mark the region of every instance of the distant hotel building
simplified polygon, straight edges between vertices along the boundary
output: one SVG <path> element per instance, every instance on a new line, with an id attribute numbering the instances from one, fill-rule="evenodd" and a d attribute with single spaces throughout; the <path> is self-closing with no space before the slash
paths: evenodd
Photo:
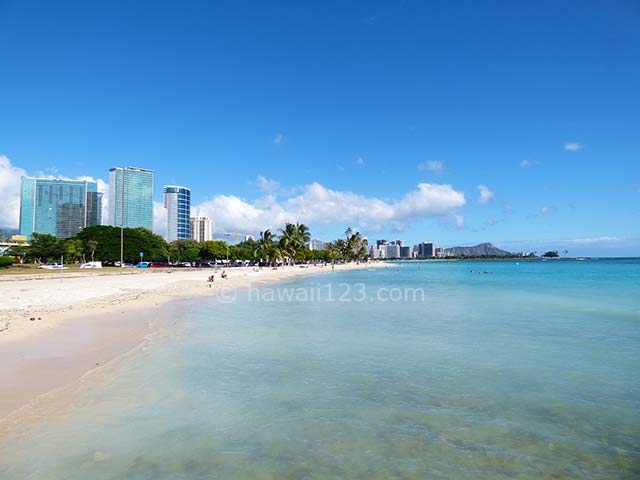
<path id="1" fill-rule="evenodd" d="M 413 254 L 412 247 L 408 246 L 401 246 L 400 249 L 400 257 L 403 258 L 413 258 Z"/>
<path id="2" fill-rule="evenodd" d="M 64 180 L 56 180 L 27 177 L 22 177 L 20 212 L 20 234 L 30 239 L 33 233 L 48 234 L 63 238 L 72 237 L 86 227 L 101 224 L 101 200 L 102 194 L 98 192 L 97 182 Z"/>
<path id="3" fill-rule="evenodd" d="M 184 240 L 191 238 L 190 210 L 191 202 L 191 192 L 189 188 L 171 185 L 165 185 L 163 189 L 164 199 L 164 207 L 167 211 L 167 241 Z"/>
<path id="4" fill-rule="evenodd" d="M 212 240 L 212 225 L 211 220 L 207 217 L 191 217 L 190 221 L 191 239 L 201 242 L 208 241 Z"/>
<path id="5" fill-rule="evenodd" d="M 432 243 L 423 242 L 417 245 L 417 256 L 421 258 L 431 258 L 435 257 L 435 245 L 436 244 Z"/>
<path id="6" fill-rule="evenodd" d="M 382 259 L 386 258 L 386 246 L 375 244 L 377 245 L 372 245 L 370 248 L 370 256 L 375 259 Z"/>
<path id="7" fill-rule="evenodd" d="M 326 247 L 326 242 L 323 241 L 318 239 L 311 239 L 306 245 L 309 250 L 323 251 Z"/>
<path id="8" fill-rule="evenodd" d="M 118 167 L 110 169 L 109 176 L 109 213 L 108 224 L 114 226 L 122 226 L 126 228 L 134 228 L 143 227 L 149 230 L 153 231 L 153 207 L 154 171 L 131 167 L 122 168 Z"/>
<path id="9" fill-rule="evenodd" d="M 401 246 L 395 243 L 391 243 L 391 244 L 386 245 L 386 258 L 400 258 Z"/>
<path id="10" fill-rule="evenodd" d="M 402 247 L 394 241 L 395 242 L 388 243 L 385 241 L 377 241 L 375 246 L 374 244 L 370 249 L 370 254 L 372 258 L 377 259 L 384 259 L 401 258 L 401 251 Z"/>

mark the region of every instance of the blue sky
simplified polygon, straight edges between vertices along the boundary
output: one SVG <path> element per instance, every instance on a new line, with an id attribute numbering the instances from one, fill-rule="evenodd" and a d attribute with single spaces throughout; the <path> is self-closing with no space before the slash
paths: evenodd
<path id="1" fill-rule="evenodd" d="M 172 182 L 190 187 L 199 213 L 211 215 L 217 230 L 256 231 L 284 220 L 306 221 L 318 237 L 331 240 L 351 224 L 370 238 L 402 238 L 409 242 L 430 241 L 446 246 L 490 241 L 514 251 L 559 248 L 578 255 L 640 255 L 640 5 L 637 1 L 337 2 L 109 2 L 0 2 L 0 225 L 15 226 L 19 174 L 107 179 L 110 166 L 134 165 L 156 170 L 156 201 L 161 202 L 161 185 Z M 158 208 L 158 231 L 162 231 L 162 208 Z"/>

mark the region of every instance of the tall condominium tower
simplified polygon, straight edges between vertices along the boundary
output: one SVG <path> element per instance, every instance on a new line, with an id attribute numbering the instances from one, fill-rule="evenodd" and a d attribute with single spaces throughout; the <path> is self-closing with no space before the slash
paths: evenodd
<path id="1" fill-rule="evenodd" d="M 144 227 L 149 230 L 153 230 L 153 206 L 154 172 L 146 169 L 130 167 L 122 168 L 118 167 L 110 169 L 109 176 L 109 216 L 108 221 L 109 225 L 130 228 Z"/>
<path id="2" fill-rule="evenodd" d="M 70 238 L 87 226 L 99 225 L 101 221 L 101 195 L 98 191 L 96 182 L 84 181 L 56 180 L 28 177 L 22 177 L 20 211 L 20 234 L 30 238 L 33 233 L 48 234 L 63 238 Z"/>
<path id="3" fill-rule="evenodd" d="M 167 240 L 171 242 L 176 240 L 191 239 L 190 211 L 191 199 L 191 192 L 189 188 L 171 185 L 165 185 L 163 189 L 164 197 L 164 207 L 167 211 Z"/>
<path id="4" fill-rule="evenodd" d="M 419 244 L 418 245 L 418 249 L 417 253 L 418 257 L 425 258 L 431 258 L 435 256 L 435 246 L 433 243 L 423 242 Z"/>
<path id="5" fill-rule="evenodd" d="M 199 242 L 208 241 L 212 240 L 212 225 L 211 220 L 207 217 L 191 217 L 190 221 L 191 227 L 191 238 Z"/>

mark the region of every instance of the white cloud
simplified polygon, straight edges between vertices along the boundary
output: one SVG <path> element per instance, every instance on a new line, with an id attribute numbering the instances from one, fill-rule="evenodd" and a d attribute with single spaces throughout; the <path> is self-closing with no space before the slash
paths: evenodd
<path id="1" fill-rule="evenodd" d="M 281 133 L 276 133 L 276 134 L 271 142 L 275 145 L 280 145 L 283 140 L 283 134 Z"/>
<path id="2" fill-rule="evenodd" d="M 570 239 L 563 242 L 567 243 L 571 243 L 577 245 L 589 245 L 607 243 L 605 244 L 621 242 L 627 239 L 625 237 L 605 236 L 598 236 L 596 237 L 591 237 Z"/>
<path id="3" fill-rule="evenodd" d="M 481 204 L 485 204 L 492 200 L 494 197 L 494 192 L 493 192 L 485 185 L 481 184 L 477 186 L 477 188 L 479 192 L 479 196 L 477 200 L 477 203 Z"/>
<path id="4" fill-rule="evenodd" d="M 427 161 L 425 162 L 420 162 L 418 165 L 418 169 L 422 171 L 426 170 L 434 172 L 439 174 L 443 173 L 445 166 L 443 161 Z"/>
<path id="5" fill-rule="evenodd" d="M 26 171 L 18 167 L 14 167 L 8 157 L 4 155 L 0 155 L 0 226 L 14 228 L 18 228 L 19 224 L 20 199 L 21 183 L 21 177 L 27 175 Z"/>
<path id="6" fill-rule="evenodd" d="M 267 179 L 265 176 L 259 175 L 255 182 L 259 189 L 266 193 L 271 193 L 275 192 L 280 189 L 280 183 L 276 181 L 271 179 Z"/>
<path id="7" fill-rule="evenodd" d="M 236 196 L 221 195 L 193 207 L 202 213 L 215 220 L 218 229 L 251 233 L 257 232 L 265 229 L 278 227 L 287 222 L 302 222 L 311 226 L 335 224 L 351 225 L 374 230 L 389 224 L 398 229 L 404 228 L 414 221 L 422 218 L 451 216 L 457 214 L 455 210 L 466 203 L 463 193 L 457 191 L 450 185 L 421 183 L 413 190 L 405 194 L 400 200 L 391 202 L 350 192 L 331 190 L 315 182 L 301 187 L 300 193 L 280 201 L 272 194 L 251 203 Z"/>
<path id="8" fill-rule="evenodd" d="M 543 217 L 554 213 L 557 212 L 557 208 L 554 206 L 545 206 L 533 214 L 529 215 L 529 217 Z"/>
<path id="9" fill-rule="evenodd" d="M 540 162 L 536 161 L 532 161 L 528 160 L 525 159 L 520 162 L 519 165 L 522 168 L 529 168 L 535 166 L 540 165 Z"/>
<path id="10" fill-rule="evenodd" d="M 166 238 L 167 230 L 167 213 L 163 203 L 157 201 L 153 201 L 153 232 Z"/>
<path id="11" fill-rule="evenodd" d="M 578 142 L 569 142 L 564 144 L 564 149 L 567 151 L 576 151 L 580 150 L 584 148 L 584 145 Z"/>
<path id="12" fill-rule="evenodd" d="M 364 165 L 365 161 L 364 161 L 363 157 L 360 156 L 356 159 L 355 163 L 360 166 Z"/>
<path id="13" fill-rule="evenodd" d="M 415 221 L 425 218 L 447 219 L 459 227 L 464 226 L 464 219 L 458 209 L 466 204 L 464 193 L 454 190 L 451 185 L 422 183 L 396 200 L 386 200 L 346 191 L 331 190 L 316 182 L 306 185 L 285 190 L 274 180 L 258 177 L 256 185 L 271 188 L 278 187 L 278 196 L 274 193 L 268 193 L 252 203 L 232 195 L 219 195 L 210 200 L 192 206 L 192 211 L 208 216 L 214 221 L 218 230 L 255 233 L 265 229 L 279 227 L 288 222 L 303 222 L 311 226 L 338 224 L 377 230 L 387 226 L 398 229 L 405 228 Z M 6 156 L 0 156 L 0 225 L 15 228 L 19 225 L 20 177 L 28 175 L 25 170 L 14 166 Z M 154 201 L 154 231 L 161 235 L 166 235 L 166 212 L 161 202 Z M 91 177 L 79 177 L 76 179 L 95 181 L 103 195 L 103 224 L 107 221 L 108 184 L 100 179 L 95 180 Z M 49 175 L 49 178 L 63 179 L 67 177 Z"/>

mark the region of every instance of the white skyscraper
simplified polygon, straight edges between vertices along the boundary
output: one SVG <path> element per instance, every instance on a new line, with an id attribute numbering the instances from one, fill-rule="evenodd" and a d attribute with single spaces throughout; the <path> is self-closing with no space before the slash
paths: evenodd
<path id="1" fill-rule="evenodd" d="M 400 249 L 401 249 L 400 245 L 394 244 L 390 244 L 386 245 L 386 258 L 400 258 Z"/>
<path id="2" fill-rule="evenodd" d="M 323 251 L 326 247 L 326 242 L 323 241 L 319 239 L 314 238 L 307 242 L 306 245 L 310 250 Z"/>
<path id="3" fill-rule="evenodd" d="M 164 196 L 164 207 L 167 211 L 167 240 L 170 242 L 177 240 L 191 239 L 190 226 L 190 196 L 191 192 L 189 188 L 171 185 L 166 185 L 163 190 Z"/>
<path id="4" fill-rule="evenodd" d="M 212 240 L 212 225 L 211 220 L 207 217 L 191 217 L 190 221 L 191 225 L 191 238 L 199 242 L 208 241 Z"/>

